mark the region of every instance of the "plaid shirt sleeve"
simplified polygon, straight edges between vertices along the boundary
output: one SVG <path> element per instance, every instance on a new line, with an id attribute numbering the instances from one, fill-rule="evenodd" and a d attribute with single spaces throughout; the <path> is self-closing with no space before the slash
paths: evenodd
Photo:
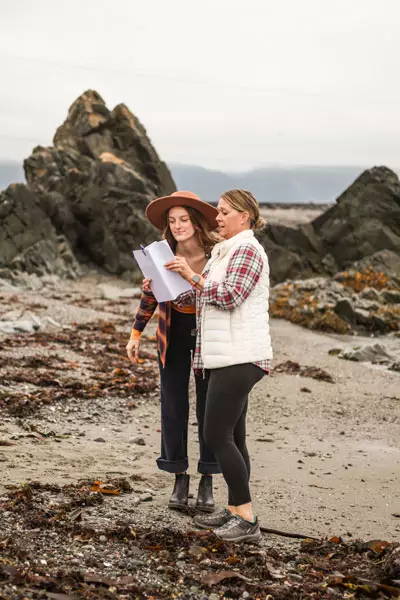
<path id="1" fill-rule="evenodd" d="M 258 281 L 262 272 L 263 266 L 263 261 L 261 255 L 255 247 L 249 244 L 244 244 L 237 249 L 232 256 L 228 264 L 225 279 L 221 282 L 215 282 L 211 280 L 206 280 L 202 295 L 203 302 L 214 305 L 224 310 L 233 310 L 245 301 Z"/>
<path id="2" fill-rule="evenodd" d="M 154 313 L 157 307 L 158 303 L 152 292 L 143 291 L 140 299 L 140 303 L 135 316 L 132 328 L 138 331 L 143 332 L 146 325 Z"/>

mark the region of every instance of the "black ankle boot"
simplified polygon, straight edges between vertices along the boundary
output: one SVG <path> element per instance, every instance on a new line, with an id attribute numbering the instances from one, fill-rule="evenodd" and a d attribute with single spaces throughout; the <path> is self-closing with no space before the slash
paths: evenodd
<path id="1" fill-rule="evenodd" d="M 199 483 L 198 494 L 196 503 L 196 507 L 199 511 L 210 513 L 214 511 L 215 507 L 213 496 L 212 483 L 212 475 L 202 475 Z"/>
<path id="2" fill-rule="evenodd" d="M 186 509 L 188 505 L 189 482 L 190 476 L 185 473 L 183 474 L 175 474 L 175 483 L 173 491 L 168 504 L 168 508 L 179 509 Z"/>

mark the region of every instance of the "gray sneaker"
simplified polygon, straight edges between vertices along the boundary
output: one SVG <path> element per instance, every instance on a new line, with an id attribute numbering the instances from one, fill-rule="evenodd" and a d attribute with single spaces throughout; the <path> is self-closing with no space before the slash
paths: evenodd
<path id="1" fill-rule="evenodd" d="M 196 515 L 193 520 L 194 524 L 198 527 L 204 529 L 211 529 L 218 528 L 224 525 L 233 518 L 234 515 L 229 511 L 226 508 L 221 511 L 215 512 L 211 514 L 207 515 Z"/>
<path id="2" fill-rule="evenodd" d="M 213 530 L 214 534 L 219 538 L 227 542 L 259 542 L 261 538 L 261 533 L 257 517 L 254 523 L 252 523 L 244 519 L 237 515 L 235 515 L 223 525 Z"/>

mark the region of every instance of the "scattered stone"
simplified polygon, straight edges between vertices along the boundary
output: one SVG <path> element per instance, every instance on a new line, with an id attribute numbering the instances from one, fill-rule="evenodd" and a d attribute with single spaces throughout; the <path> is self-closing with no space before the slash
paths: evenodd
<path id="1" fill-rule="evenodd" d="M 104 438 L 100 437 L 96 438 L 95 437 L 94 441 L 97 442 L 105 443 L 107 441 Z"/>
<path id="2" fill-rule="evenodd" d="M 373 270 L 371 271 L 383 273 L 397 282 L 397 284 L 400 284 L 400 255 L 398 251 L 396 251 L 385 249 L 373 253 L 372 255 L 366 256 L 362 259 L 353 263 L 352 268 L 358 271 Z"/>
<path id="3" fill-rule="evenodd" d="M 374 301 L 380 303 L 382 302 L 381 294 L 376 289 L 369 287 L 365 287 L 360 293 L 359 295 L 361 299 L 364 299 Z"/>
<path id="4" fill-rule="evenodd" d="M 147 493 L 144 493 L 139 496 L 140 502 L 148 502 L 153 500 L 153 496 L 151 494 Z"/>
<path id="5" fill-rule="evenodd" d="M 400 330 L 400 309 L 396 303 L 388 303 L 385 299 L 385 293 L 394 300 L 400 292 L 400 288 L 394 279 L 381 272 L 376 272 L 369 270 L 361 272 L 351 270 L 337 273 L 333 279 L 325 278 L 315 278 L 303 281 L 299 280 L 291 281 L 275 285 L 271 290 L 270 299 L 270 311 L 272 316 L 287 319 L 297 324 L 313 329 L 346 334 L 354 332 L 383 334 Z"/>
<path id="6" fill-rule="evenodd" d="M 146 443 L 143 437 L 137 436 L 139 437 L 132 438 L 134 439 L 129 440 L 129 443 L 143 446 L 147 444 Z"/>
<path id="7" fill-rule="evenodd" d="M 37 331 L 41 328 L 40 321 L 37 319 L 33 320 L 29 320 L 7 321 L 0 321 L 0 332 L 5 334 L 32 333 Z"/>
<path id="8" fill-rule="evenodd" d="M 382 294 L 384 301 L 390 304 L 399 304 L 400 302 L 400 290 L 383 290 Z"/>
<path id="9" fill-rule="evenodd" d="M 361 362 L 370 362 L 376 364 L 387 364 L 394 359 L 388 352 L 384 345 L 377 343 L 375 344 L 367 345 L 360 347 L 354 347 L 350 350 L 342 350 L 338 355 L 338 357 L 343 359 Z"/>
<path id="10" fill-rule="evenodd" d="M 197 545 L 193 545 L 189 547 L 188 552 L 189 555 L 194 557 L 197 559 L 205 558 L 204 557 L 208 552 L 207 548 Z"/>

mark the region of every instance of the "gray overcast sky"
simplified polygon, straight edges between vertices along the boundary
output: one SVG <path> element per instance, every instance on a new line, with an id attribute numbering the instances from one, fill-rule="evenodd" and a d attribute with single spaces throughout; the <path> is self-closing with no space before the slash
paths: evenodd
<path id="1" fill-rule="evenodd" d="M 165 160 L 229 170 L 240 170 L 270 164 L 347 164 L 400 166 L 400 0 L 161 0 L 62 0 L 0 0 L 0 159 L 23 160 L 36 144 L 49 145 L 56 128 L 64 120 L 69 106 L 84 89 L 95 88 L 111 108 L 120 102 L 126 103 L 142 122 L 161 157 Z"/>

